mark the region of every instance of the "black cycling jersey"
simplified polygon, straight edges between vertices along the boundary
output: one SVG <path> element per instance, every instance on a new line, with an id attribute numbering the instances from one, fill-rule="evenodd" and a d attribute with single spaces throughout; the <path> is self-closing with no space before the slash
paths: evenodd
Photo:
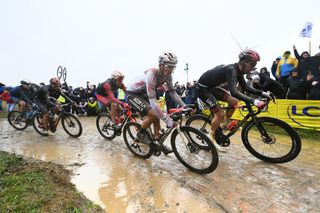
<path id="1" fill-rule="evenodd" d="M 239 82 L 239 84 L 243 90 L 247 91 L 247 92 L 259 95 L 261 95 L 263 91 L 257 90 L 247 85 L 245 80 L 244 78 L 244 74 L 240 71 L 237 63 L 234 64 L 224 65 L 220 65 L 204 73 L 200 78 L 198 82 L 198 86 L 210 89 L 217 87 L 221 84 L 227 82 L 228 86 L 228 90 L 229 90 L 232 96 L 240 100 L 246 101 L 250 101 L 252 104 L 254 101 L 254 99 L 248 96 L 247 96 L 239 91 L 237 86 Z"/>
<path id="2" fill-rule="evenodd" d="M 37 91 L 35 95 L 35 99 L 43 103 L 50 103 L 49 96 L 54 98 L 57 99 L 58 99 L 60 95 L 67 99 L 68 101 L 72 102 L 72 100 L 65 94 L 64 94 L 60 88 L 58 90 L 54 90 L 51 86 L 52 85 L 47 85 L 43 86 Z"/>

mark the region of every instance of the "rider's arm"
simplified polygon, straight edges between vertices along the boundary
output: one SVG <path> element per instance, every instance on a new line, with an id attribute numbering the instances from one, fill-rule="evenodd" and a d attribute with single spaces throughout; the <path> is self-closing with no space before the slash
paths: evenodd
<path id="1" fill-rule="evenodd" d="M 247 96 L 239 91 L 238 86 L 237 88 L 238 81 L 240 78 L 238 80 L 237 72 L 237 71 L 233 69 L 231 70 L 227 70 L 228 87 L 231 94 L 231 96 L 232 96 L 240 100 L 247 101 L 253 103 L 255 99 L 248 96 Z M 243 80 L 245 81 L 244 78 L 242 77 Z M 242 86 L 240 82 L 239 81 L 241 87 Z M 245 85 L 246 83 L 244 81 L 244 83 Z"/>
<path id="2" fill-rule="evenodd" d="M 123 106 L 124 106 L 124 103 L 115 97 L 111 89 L 111 87 L 109 83 L 104 83 L 103 88 L 105 92 L 108 96 L 106 97 L 112 102 L 114 102 L 119 104 Z"/>
<path id="3" fill-rule="evenodd" d="M 67 99 L 70 103 L 73 103 L 74 102 L 68 95 L 63 92 L 61 88 L 59 88 L 59 94 L 63 97 Z"/>
<path id="4" fill-rule="evenodd" d="M 259 95 L 261 96 L 263 91 L 262 90 L 258 90 L 250 86 L 246 83 L 244 78 L 243 77 L 239 79 L 238 80 L 240 85 L 242 89 L 250 93 L 254 94 Z"/>
<path id="5" fill-rule="evenodd" d="M 156 84 L 155 86 L 156 80 L 156 76 L 155 72 L 147 72 L 146 75 L 146 87 L 147 93 L 149 100 L 150 105 L 155 112 L 157 117 L 163 120 L 165 119 L 165 115 L 162 111 L 158 105 L 156 101 Z"/>

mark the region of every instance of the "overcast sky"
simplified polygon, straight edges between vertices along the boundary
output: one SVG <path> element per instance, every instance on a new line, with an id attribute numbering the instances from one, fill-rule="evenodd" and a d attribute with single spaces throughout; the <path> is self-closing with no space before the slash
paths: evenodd
<path id="1" fill-rule="evenodd" d="M 266 66 L 269 70 L 273 60 L 287 50 L 291 50 L 294 43 L 300 52 L 309 49 L 308 43 L 311 39 L 312 49 L 312 55 L 319 52 L 320 32 L 319 0 L 292 1 L 286 0 L 270 0 L 266 1 L 248 0 L 85 0 L 0 0 L 0 61 L 1 77 L 0 82 L 14 86 L 18 84 L 22 78 L 37 83 L 43 82 L 48 83 L 49 78 L 56 76 L 57 67 L 61 65 L 67 68 L 67 82 L 71 85 L 76 86 L 85 85 L 86 81 L 96 84 L 108 78 L 113 70 L 119 70 L 125 74 L 125 84 L 130 83 L 136 75 L 140 75 L 148 68 L 157 66 L 159 54 L 165 51 L 173 51 L 178 57 L 179 63 L 174 74 L 174 80 L 183 83 L 187 82 L 187 75 L 184 70 L 185 64 L 189 62 L 189 81 L 198 79 L 203 72 L 220 64 L 227 64 L 236 62 L 240 49 L 237 42 L 243 47 L 254 47 L 260 54 L 262 59 L 257 68 Z M 306 22 L 313 22 L 312 39 L 298 37 Z"/>

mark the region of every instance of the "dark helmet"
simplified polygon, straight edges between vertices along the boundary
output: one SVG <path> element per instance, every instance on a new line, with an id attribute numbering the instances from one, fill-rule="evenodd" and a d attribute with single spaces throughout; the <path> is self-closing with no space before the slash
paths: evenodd
<path id="1" fill-rule="evenodd" d="M 31 83 L 25 80 L 21 80 L 20 83 L 22 85 L 29 86 L 30 84 Z"/>
<path id="2" fill-rule="evenodd" d="M 52 78 L 51 78 L 49 82 L 52 86 L 57 87 L 61 86 L 60 85 L 60 81 L 59 78 L 54 77 Z"/>
<path id="3" fill-rule="evenodd" d="M 247 49 L 243 51 L 239 54 L 239 61 L 247 61 L 257 63 L 255 62 L 260 61 L 260 56 L 256 51 L 249 49 Z"/>

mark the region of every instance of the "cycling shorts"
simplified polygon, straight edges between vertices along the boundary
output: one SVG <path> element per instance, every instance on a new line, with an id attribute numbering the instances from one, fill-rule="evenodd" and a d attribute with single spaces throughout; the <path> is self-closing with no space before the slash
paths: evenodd
<path id="1" fill-rule="evenodd" d="M 143 116 L 148 114 L 148 113 L 152 108 L 150 105 L 148 96 L 128 91 L 127 92 L 127 96 L 128 104 L 136 110 L 140 112 Z"/>
<path id="2" fill-rule="evenodd" d="M 220 87 L 209 88 L 198 85 L 196 86 L 198 97 L 207 105 L 208 105 L 211 111 L 216 112 L 220 110 L 221 108 L 220 103 L 219 105 L 218 101 L 226 101 L 230 94 L 228 91 Z"/>

